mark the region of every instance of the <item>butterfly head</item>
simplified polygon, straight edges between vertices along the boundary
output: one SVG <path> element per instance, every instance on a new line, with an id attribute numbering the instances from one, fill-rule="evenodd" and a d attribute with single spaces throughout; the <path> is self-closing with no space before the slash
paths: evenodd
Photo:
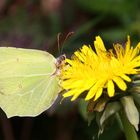
<path id="1" fill-rule="evenodd" d="M 62 69 L 65 64 L 66 55 L 64 54 L 62 55 L 60 55 L 56 60 L 56 64 L 55 62 L 56 68 L 56 72 L 55 73 L 56 75 L 60 75 Z"/>
<path id="2" fill-rule="evenodd" d="M 56 60 L 56 66 L 58 69 L 62 67 L 65 63 L 66 55 L 64 54 L 62 55 L 60 55 Z"/>

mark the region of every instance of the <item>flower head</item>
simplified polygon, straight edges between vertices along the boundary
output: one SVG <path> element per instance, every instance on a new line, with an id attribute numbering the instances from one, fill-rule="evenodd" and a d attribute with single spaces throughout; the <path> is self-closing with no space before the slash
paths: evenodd
<path id="1" fill-rule="evenodd" d="M 94 40 L 94 47 L 92 50 L 91 46 L 83 45 L 83 47 L 79 50 L 75 52 L 71 59 L 66 59 L 66 64 L 62 70 L 62 80 L 61 87 L 67 91 L 63 96 L 66 97 L 73 96 L 71 100 L 75 100 L 75 99 L 86 90 L 87 94 L 84 100 L 88 100 L 93 99 L 94 101 L 98 99 L 103 93 L 108 94 L 109 98 L 115 95 L 115 86 L 117 86 L 123 91 L 127 90 L 127 86 L 126 82 L 131 82 L 131 78 L 128 76 L 136 74 L 139 72 L 140 62 L 140 52 L 139 54 L 140 47 L 140 43 L 134 48 L 130 46 L 130 40 L 129 36 L 128 39 L 125 45 L 126 46 L 123 46 L 119 44 L 114 44 L 113 49 L 107 50 L 106 49 L 102 40 L 99 35 L 98 37 L 97 35 L 95 42 Z M 107 91 L 105 92 L 102 91 Z"/>

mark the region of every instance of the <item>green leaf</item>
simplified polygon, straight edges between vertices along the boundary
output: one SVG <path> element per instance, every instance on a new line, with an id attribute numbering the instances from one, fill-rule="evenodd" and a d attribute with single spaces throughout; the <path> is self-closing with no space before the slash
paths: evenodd
<path id="1" fill-rule="evenodd" d="M 53 103 L 57 97 L 60 90 L 61 90 L 58 84 L 59 79 L 58 78 L 55 73 L 56 69 L 56 59 L 50 54 L 46 52 L 37 50 L 27 49 L 5 47 L 1 47 L 0 50 L 0 94 L 0 106 L 4 111 L 6 113 L 7 117 L 18 116 L 34 116 L 38 115 L 50 107 Z"/>
<path id="2" fill-rule="evenodd" d="M 93 113 L 87 113 L 88 126 L 90 126 L 91 122 L 94 120 L 95 116 L 95 112 L 91 112 Z"/>
<path id="3" fill-rule="evenodd" d="M 104 13 L 117 14 L 117 15 L 121 14 L 120 17 L 124 15 L 124 14 L 128 14 L 126 15 L 133 13 L 134 13 L 134 11 L 136 12 L 137 7 L 138 9 L 137 3 L 138 5 L 138 1 L 124 0 L 116 0 L 118 1 L 110 0 L 105 0 L 107 1 L 101 0 L 89 0 L 88 2 L 84 0 L 76 0 L 76 1 L 79 5 L 80 6 L 84 9 L 86 9 L 86 11 L 88 11 L 92 13 L 95 13 L 95 11 Z"/>
<path id="4" fill-rule="evenodd" d="M 83 99 L 82 98 L 79 102 L 78 106 L 79 112 L 84 119 L 87 120 L 87 106 L 88 102 L 87 102 Z"/>
<path id="5" fill-rule="evenodd" d="M 99 23 L 103 18 L 104 20 L 104 16 L 100 16 L 96 18 L 94 18 L 94 19 L 89 21 L 85 24 L 81 25 L 80 28 L 77 29 L 73 36 L 72 35 L 70 39 L 69 37 L 69 39 L 64 45 L 63 43 L 64 46 L 63 47 L 64 49 L 67 48 L 67 50 L 72 48 L 68 47 L 69 46 L 82 35 L 86 33 L 93 27 Z"/>
<path id="6" fill-rule="evenodd" d="M 105 124 L 111 123 L 109 122 L 113 120 L 112 119 L 111 117 L 110 120 L 108 120 L 109 118 L 110 117 L 114 114 L 120 110 L 121 106 L 119 102 L 111 102 L 110 104 L 109 102 L 104 110 L 104 112 L 97 112 L 96 115 L 96 121 L 99 127 L 98 138 L 100 135 L 101 134 L 102 134 L 104 130 L 104 127 L 107 125 Z"/>
<path id="7" fill-rule="evenodd" d="M 81 114 L 84 119 L 88 121 L 88 125 L 90 125 L 92 121 L 95 117 L 95 113 L 91 112 L 89 112 L 87 111 L 87 107 L 89 103 L 87 102 L 83 99 L 81 99 L 78 105 L 80 114 Z"/>
<path id="8" fill-rule="evenodd" d="M 117 112 L 121 109 L 121 106 L 119 102 L 110 102 L 112 103 L 108 103 L 101 117 L 100 122 L 101 127 L 107 119 L 111 116 Z"/>
<path id="9" fill-rule="evenodd" d="M 96 121 L 98 125 L 99 129 L 98 134 L 98 139 L 99 137 L 103 132 L 104 130 L 104 125 L 101 125 L 100 123 L 101 117 L 103 113 L 101 112 L 96 112 Z"/>
<path id="10" fill-rule="evenodd" d="M 132 97 L 133 96 L 126 96 L 120 99 L 122 104 L 124 108 L 124 110 L 129 121 L 135 128 L 138 132 L 139 117 L 139 113 L 134 103 L 134 101 Z"/>
<path id="11" fill-rule="evenodd" d="M 107 40 L 108 40 L 112 42 L 116 40 L 122 40 L 120 39 L 125 38 L 126 35 L 127 37 L 128 31 L 127 30 L 123 28 L 124 29 L 120 28 L 110 28 L 106 30 L 102 30 L 101 35 L 101 37 L 102 35 L 104 39 Z M 114 33 L 115 31 L 115 35 Z"/>
<path id="12" fill-rule="evenodd" d="M 132 93 L 133 98 L 136 103 L 140 106 L 140 94 L 136 93 Z"/>

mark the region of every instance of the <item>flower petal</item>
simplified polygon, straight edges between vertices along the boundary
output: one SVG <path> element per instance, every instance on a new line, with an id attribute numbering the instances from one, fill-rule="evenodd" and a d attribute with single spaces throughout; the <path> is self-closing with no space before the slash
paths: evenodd
<path id="1" fill-rule="evenodd" d="M 131 77 L 130 79 L 127 75 L 123 74 L 122 73 L 121 78 L 123 78 L 125 81 L 130 82 L 131 82 Z"/>
<path id="2" fill-rule="evenodd" d="M 103 80 L 100 80 L 94 85 L 93 86 L 89 91 L 85 99 L 85 100 L 89 100 L 94 97 L 97 91 L 100 87 L 103 87 L 104 83 L 103 84 Z"/>
<path id="3" fill-rule="evenodd" d="M 123 45 L 119 44 L 115 44 L 114 47 L 114 52 L 113 49 L 107 51 L 102 40 L 99 35 L 97 36 L 95 41 L 94 42 L 95 51 L 89 46 L 83 45 L 83 47 L 79 50 L 75 52 L 71 59 L 66 59 L 66 65 L 62 69 L 60 77 L 61 81 L 61 84 L 62 88 L 66 90 L 68 92 L 63 95 L 64 97 L 73 96 L 71 100 L 75 100 L 83 91 L 88 91 L 85 100 L 89 100 L 92 99 L 97 100 L 102 94 L 103 90 L 107 88 L 108 96 L 110 97 L 114 96 L 115 92 L 115 83 L 121 90 L 125 91 L 127 88 L 125 81 L 130 82 L 131 82 L 131 77 L 130 79 L 129 75 L 139 74 L 138 73 L 140 70 L 140 43 L 134 48 L 130 46 L 130 39 L 129 35 L 125 46 L 125 48 Z"/>
<path id="4" fill-rule="evenodd" d="M 125 91 L 127 88 L 127 86 L 125 82 L 119 77 L 115 77 L 114 79 L 113 77 L 113 80 L 121 90 Z"/>
<path id="5" fill-rule="evenodd" d="M 79 60 L 81 60 L 83 63 L 85 60 L 85 59 L 82 54 L 81 52 L 77 51 L 73 54 L 75 54 L 75 56 L 77 56 Z"/>
<path id="6" fill-rule="evenodd" d="M 82 92 L 78 92 L 76 93 L 75 93 L 71 100 L 72 101 L 76 100 L 81 93 Z"/>
<path id="7" fill-rule="evenodd" d="M 95 42 L 94 40 L 94 44 L 97 54 L 100 55 L 100 52 L 103 51 L 104 51 L 105 53 L 106 49 L 102 40 L 100 36 L 97 36 Z"/>
<path id="8" fill-rule="evenodd" d="M 95 96 L 96 92 L 95 86 L 93 86 L 89 91 L 85 99 L 86 101 L 89 100 Z"/>
<path id="9" fill-rule="evenodd" d="M 140 42 L 139 42 L 136 47 L 137 48 L 139 48 L 140 50 Z"/>
<path id="10" fill-rule="evenodd" d="M 72 89 L 63 94 L 63 97 L 68 97 L 73 95 L 80 90 L 76 89 Z"/>
<path id="11" fill-rule="evenodd" d="M 104 88 L 99 88 L 96 93 L 94 100 L 95 101 L 102 95 L 103 89 Z"/>
<path id="12" fill-rule="evenodd" d="M 113 81 L 111 80 L 109 80 L 107 84 L 107 89 L 109 97 L 113 97 L 115 92 L 114 85 Z"/>
<path id="13" fill-rule="evenodd" d="M 126 54 L 129 52 L 130 48 L 130 36 L 128 36 L 127 39 L 125 51 L 125 55 Z"/>

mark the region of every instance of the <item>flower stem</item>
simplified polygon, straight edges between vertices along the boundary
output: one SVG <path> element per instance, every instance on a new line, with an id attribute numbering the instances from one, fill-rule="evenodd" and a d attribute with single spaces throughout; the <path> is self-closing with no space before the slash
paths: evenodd
<path id="1" fill-rule="evenodd" d="M 138 137 L 136 132 L 135 129 L 132 124 L 131 125 L 127 118 L 124 112 L 122 112 L 124 111 L 120 112 L 120 117 L 122 122 L 123 128 L 125 134 L 126 140 L 138 140 Z"/>

